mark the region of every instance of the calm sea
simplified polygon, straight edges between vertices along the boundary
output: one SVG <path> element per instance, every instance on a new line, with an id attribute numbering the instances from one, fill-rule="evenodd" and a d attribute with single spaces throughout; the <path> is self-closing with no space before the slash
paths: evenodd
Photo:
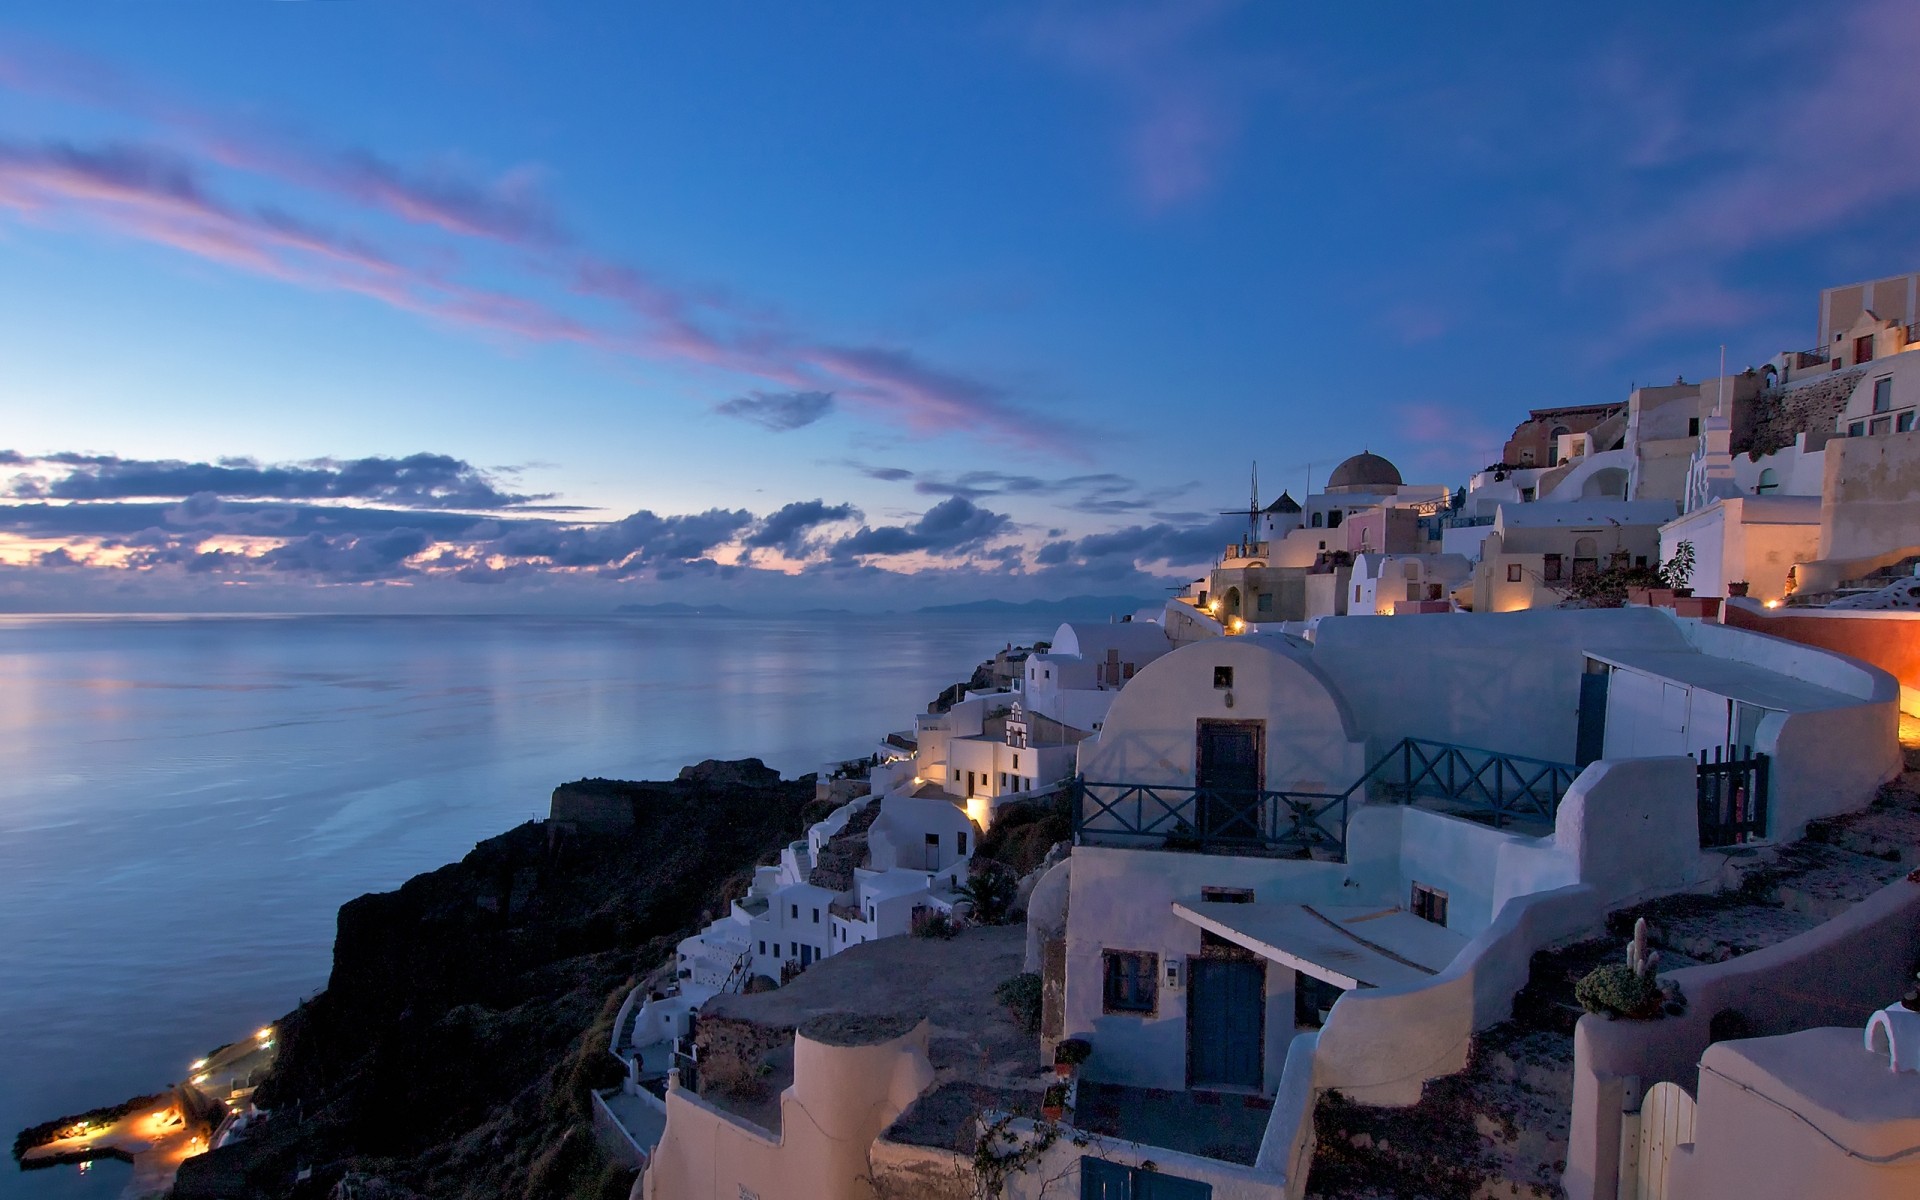
<path id="1" fill-rule="evenodd" d="M 478 841 L 544 812 L 554 785 L 583 776 L 666 778 L 699 759 L 758 756 L 792 777 L 831 759 L 867 753 L 878 735 L 908 726 L 930 697 L 1004 644 L 1047 636 L 1053 623 L 1033 618 L 919 615 L 871 617 L 324 617 L 0 618 L 0 1134 L 167 1084 L 208 1048 L 238 1038 L 325 984 L 337 905 L 462 856 Z M 119 1164 L 20 1173 L 0 1162 L 0 1197 L 113 1197 L 128 1177 Z"/>

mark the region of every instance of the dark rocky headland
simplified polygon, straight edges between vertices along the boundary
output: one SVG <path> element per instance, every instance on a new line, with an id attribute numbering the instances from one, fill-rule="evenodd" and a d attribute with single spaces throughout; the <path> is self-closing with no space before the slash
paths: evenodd
<path id="1" fill-rule="evenodd" d="M 252 1123 L 245 1139 L 185 1161 L 173 1193 L 179 1198 L 371 1198 L 626 1197 L 633 1176 L 603 1158 L 591 1133 L 589 1088 L 617 1084 L 620 1068 L 607 1052 L 612 1022 L 627 989 L 672 954 L 675 944 L 745 891 L 753 871 L 828 809 L 816 804 L 813 778 L 786 782 L 756 761 L 704 764 L 665 784 L 586 780 L 556 788 L 553 820 L 528 823 L 480 843 L 459 862 L 413 878 L 396 891 L 361 896 L 340 908 L 332 970 L 326 989 L 276 1022 L 280 1055 L 254 1099 L 269 1115 Z"/>

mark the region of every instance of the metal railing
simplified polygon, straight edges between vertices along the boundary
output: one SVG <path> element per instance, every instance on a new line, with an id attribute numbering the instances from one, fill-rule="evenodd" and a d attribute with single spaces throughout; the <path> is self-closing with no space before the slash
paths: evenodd
<path id="1" fill-rule="evenodd" d="M 1149 848 L 1208 850 L 1254 854 L 1321 851 L 1344 858 L 1347 803 L 1353 788 L 1339 794 L 1221 789 L 1178 785 L 1103 783 L 1075 779 L 1075 835 L 1089 834 L 1102 842 L 1145 845 Z"/>
<path id="2" fill-rule="evenodd" d="M 1224 789 L 1185 785 L 1088 781 L 1080 776 L 1072 780 L 1075 840 L 1120 846 L 1243 854 L 1345 857 L 1347 819 L 1355 795 L 1387 802 L 1442 804 L 1455 814 L 1484 819 L 1497 829 L 1519 819 L 1551 822 L 1579 770 L 1574 765 L 1410 737 L 1397 743 L 1342 792 Z"/>
<path id="3" fill-rule="evenodd" d="M 1408 802 L 1424 799 L 1437 800 L 1488 816 L 1497 829 L 1517 817 L 1551 820 L 1580 769 L 1572 765 L 1445 743 L 1407 738 L 1376 763 L 1366 777 L 1402 794 L 1397 797 Z M 1381 778 L 1397 766 L 1397 777 Z"/>

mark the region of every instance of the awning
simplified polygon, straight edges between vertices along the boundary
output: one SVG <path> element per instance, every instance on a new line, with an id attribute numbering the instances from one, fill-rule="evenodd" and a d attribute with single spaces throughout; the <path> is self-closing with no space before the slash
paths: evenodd
<path id="1" fill-rule="evenodd" d="M 1173 902 L 1175 916 L 1259 955 L 1342 988 L 1397 986 L 1421 984 L 1444 970 L 1467 943 L 1467 937 L 1392 906 L 1313 906 L 1300 904 L 1236 903 L 1193 899 Z"/>

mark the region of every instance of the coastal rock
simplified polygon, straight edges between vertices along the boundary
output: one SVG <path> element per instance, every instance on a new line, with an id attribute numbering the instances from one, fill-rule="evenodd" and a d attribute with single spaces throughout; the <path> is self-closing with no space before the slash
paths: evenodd
<path id="1" fill-rule="evenodd" d="M 180 1196 L 322 1200 L 343 1181 L 353 1195 L 427 1195 L 458 1200 L 511 1196 L 550 1200 L 623 1191 L 631 1176 L 599 1154 L 590 1131 L 590 1089 L 618 1083 L 618 1067 L 606 1052 L 619 1002 L 638 974 L 666 958 L 704 910 L 744 890 L 754 867 L 796 836 L 814 792 L 811 782 L 780 782 L 777 774 L 752 761 L 699 767 L 672 784 L 586 780 L 555 793 L 593 796 L 606 811 L 624 814 L 609 826 L 558 833 L 555 822 L 527 824 L 481 843 L 459 862 L 416 877 L 395 891 L 360 897 L 340 909 L 332 973 L 325 991 L 275 1023 L 281 1045 L 277 1066 L 255 1099 L 272 1114 L 249 1129 L 249 1139 L 186 1161 L 177 1180 Z"/>
<path id="2" fill-rule="evenodd" d="M 772 787 L 782 782 L 779 772 L 767 767 L 758 757 L 739 760 L 720 760 L 710 759 L 682 768 L 677 779 L 682 782 L 691 782 L 710 787 Z"/>

